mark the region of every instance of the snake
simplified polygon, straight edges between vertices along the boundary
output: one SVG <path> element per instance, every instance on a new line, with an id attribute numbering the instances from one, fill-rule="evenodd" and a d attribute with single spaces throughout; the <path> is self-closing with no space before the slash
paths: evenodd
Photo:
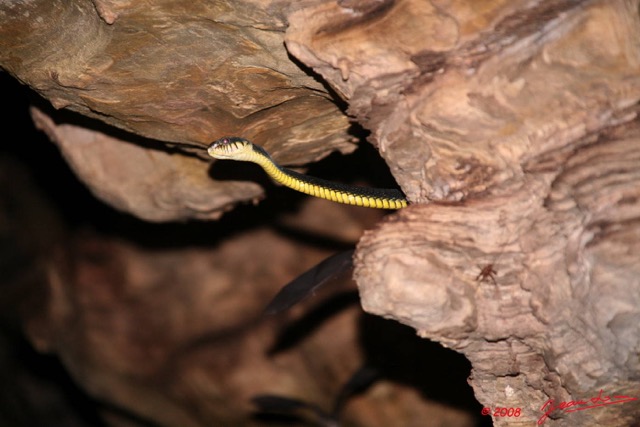
<path id="1" fill-rule="evenodd" d="M 408 203 L 402 192 L 396 189 L 386 189 L 354 186 L 330 181 L 303 174 L 283 167 L 277 164 L 263 148 L 244 138 L 238 137 L 224 137 L 215 141 L 208 147 L 207 151 L 210 156 L 217 159 L 252 162 L 258 164 L 276 182 L 295 190 L 312 196 L 345 204 L 382 209 L 400 209 L 406 207 Z"/>

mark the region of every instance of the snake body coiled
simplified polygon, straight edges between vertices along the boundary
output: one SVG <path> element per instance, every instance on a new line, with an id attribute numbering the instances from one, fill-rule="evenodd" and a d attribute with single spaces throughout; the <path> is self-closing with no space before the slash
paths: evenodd
<path id="1" fill-rule="evenodd" d="M 274 181 L 300 192 L 316 197 L 325 199 L 340 203 L 382 209 L 399 209 L 407 206 L 407 200 L 399 190 L 359 187 L 336 183 L 296 172 L 280 166 L 274 162 L 268 153 L 262 148 L 243 138 L 235 137 L 224 137 L 214 142 L 209 146 L 207 151 L 210 156 L 219 159 L 224 159 L 253 162 L 261 166 Z"/>

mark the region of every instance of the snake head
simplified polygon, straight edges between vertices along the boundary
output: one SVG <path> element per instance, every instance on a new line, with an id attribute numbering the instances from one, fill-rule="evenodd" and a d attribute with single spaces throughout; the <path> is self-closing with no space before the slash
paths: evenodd
<path id="1" fill-rule="evenodd" d="M 243 138 L 237 137 L 224 137 L 217 140 L 210 145 L 207 150 L 208 154 L 212 157 L 218 159 L 245 160 L 249 160 L 248 156 L 250 156 L 253 150 L 253 146 L 251 142 Z"/>

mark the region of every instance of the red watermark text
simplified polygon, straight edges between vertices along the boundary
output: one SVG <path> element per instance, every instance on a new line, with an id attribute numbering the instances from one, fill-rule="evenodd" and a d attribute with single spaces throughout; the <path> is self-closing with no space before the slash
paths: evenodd
<path id="1" fill-rule="evenodd" d="M 543 415 L 538 419 L 537 424 L 542 425 L 554 412 L 559 411 L 566 413 L 574 412 L 591 409 L 608 405 L 625 403 L 628 402 L 638 400 L 638 397 L 633 397 L 621 395 L 609 396 L 603 396 L 603 391 L 602 388 L 597 396 L 586 400 L 564 401 L 557 403 L 552 399 L 548 400 L 541 408 Z"/>
<path id="2" fill-rule="evenodd" d="M 521 408 L 517 408 L 509 407 L 511 408 L 503 407 L 497 407 L 493 409 L 493 417 L 520 417 L 521 413 Z M 491 415 L 492 411 L 492 408 L 488 407 L 484 407 L 481 412 L 482 415 Z"/>

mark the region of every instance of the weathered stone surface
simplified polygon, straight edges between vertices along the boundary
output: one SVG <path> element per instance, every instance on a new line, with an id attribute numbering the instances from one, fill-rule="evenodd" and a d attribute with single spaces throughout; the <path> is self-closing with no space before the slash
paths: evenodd
<path id="1" fill-rule="evenodd" d="M 237 201 L 249 196 L 259 198 L 262 192 L 257 184 L 226 181 L 224 185 L 214 185 L 205 165 L 198 157 L 177 151 L 172 152 L 152 146 L 137 144 L 118 137 L 70 123 L 55 123 L 51 117 L 36 108 L 32 108 L 32 116 L 38 128 L 44 131 L 60 148 L 65 158 L 80 179 L 89 184 L 95 195 L 111 205 L 150 221 L 166 221 L 182 218 L 212 219 L 220 216 L 224 208 L 228 209 Z"/>
<path id="2" fill-rule="evenodd" d="M 638 280 L 639 203 L 638 182 L 640 63 L 638 1 L 613 0 L 457 1 L 382 0 L 356 1 L 252 2 L 216 3 L 111 1 L 92 2 L 28 1 L 0 4 L 0 65 L 54 104 L 147 138 L 146 142 L 174 144 L 178 150 L 160 154 L 141 146 L 131 147 L 96 128 L 80 131 L 51 113 L 37 116 L 39 125 L 54 137 L 79 175 L 105 200 L 140 217 L 156 220 L 216 217 L 234 201 L 260 196 L 252 184 L 207 181 L 201 148 L 219 135 L 240 133 L 263 145 L 282 163 L 305 164 L 333 150 L 350 151 L 346 123 L 324 83 L 348 104 L 348 110 L 371 134 L 371 138 L 413 205 L 391 217 L 361 239 L 356 258 L 356 276 L 365 310 L 413 326 L 419 334 L 463 353 L 473 364 L 471 383 L 479 400 L 487 407 L 521 408 L 519 419 L 494 417 L 495 425 L 530 425 L 541 418 L 548 426 L 599 425 L 628 426 L 640 419 L 640 400 L 571 413 L 558 410 L 543 420 L 545 402 L 579 401 L 599 394 L 639 396 L 638 376 L 640 284 Z M 65 353 L 66 362 L 81 372 L 85 359 L 99 366 L 93 353 L 84 359 L 62 344 L 68 338 L 42 329 L 32 337 L 44 347 Z M 186 390 L 177 385 L 173 397 L 198 394 L 197 384 L 214 387 L 207 369 L 195 364 L 174 371 L 192 379 Z M 164 420 L 182 425 L 200 422 L 180 415 L 181 403 L 170 402 L 178 410 Z M 97 377 L 86 383 L 95 395 L 105 390 L 113 379 Z M 181 274 L 203 271 L 199 261 L 192 264 L 179 255 Z M 161 395 L 136 407 L 137 413 L 150 414 L 148 406 L 167 403 Z M 323 77 L 323 84 L 301 70 L 298 60 Z M 131 393 L 155 385 L 148 375 Z M 269 271 L 281 262 L 274 257 L 261 267 Z M 164 364 L 165 353 L 150 354 L 140 353 Z M 244 247 L 255 248 L 266 239 L 259 236 Z M 127 248 L 107 245 L 113 254 L 127 253 Z M 244 355 L 245 341 L 231 341 Z M 88 283 L 69 275 L 66 284 Z M 106 298 L 120 308 L 120 300 L 105 292 Z M 114 322 L 129 315 L 120 313 L 108 319 Z M 122 290 L 126 302 L 135 288 Z M 91 139 L 86 153 L 76 151 Z M 217 395 L 202 393 L 206 402 Z M 211 364 L 225 368 L 225 360 Z"/>
<path id="3" fill-rule="evenodd" d="M 348 152 L 354 149 L 352 138 L 346 134 L 349 123 L 323 85 L 291 60 L 283 44 L 287 3 L 244 1 L 240 2 L 110 1 L 58 1 L 41 0 L 0 3 L 0 67 L 30 86 L 57 108 L 64 108 L 98 120 L 128 132 L 119 134 L 125 143 L 138 143 L 137 135 L 144 137 L 152 150 L 168 150 L 166 144 L 203 155 L 208 143 L 224 135 L 235 134 L 245 136 L 264 146 L 281 162 L 299 164 L 319 159 L 333 150 Z M 216 217 L 228 207 L 230 199 L 243 200 L 254 198 L 257 192 L 255 185 L 234 184 L 234 191 L 221 190 L 227 183 L 211 182 L 186 192 L 191 178 L 207 168 L 207 163 L 181 158 L 182 151 L 172 151 L 173 162 L 155 160 L 153 174 L 138 164 L 139 158 L 115 143 L 102 146 L 111 153 L 105 158 L 94 158 L 92 163 L 108 173 L 101 177 L 87 170 L 87 166 L 72 161 L 73 167 L 94 192 L 116 207 L 146 219 L 157 220 Z M 57 141 L 68 158 L 86 157 L 91 154 L 71 153 L 76 147 L 85 146 L 91 132 L 58 132 Z M 149 194 L 149 185 L 163 189 L 162 203 L 151 194 L 146 200 L 141 195 Z M 163 180 L 168 174 L 180 182 L 168 188 Z M 217 194 L 222 198 L 203 202 L 202 197 Z M 55 122 L 62 122 L 63 118 L 50 111 Z M 147 178 L 140 183 L 139 174 L 146 174 Z M 108 177 L 120 169 L 119 176 Z M 99 130 L 90 125 L 88 131 Z"/>
<path id="4" fill-rule="evenodd" d="M 422 335 L 464 353 L 474 365 L 472 384 L 483 405 L 523 408 L 519 422 L 529 425 L 544 414 L 540 409 L 549 398 L 559 402 L 597 396 L 601 387 L 605 393 L 638 395 L 638 371 L 640 284 L 637 278 L 640 209 L 637 107 L 640 96 L 640 65 L 638 1 L 426 2 L 408 0 L 375 2 L 323 2 L 292 14 L 286 44 L 293 54 L 324 77 L 349 103 L 349 109 L 372 133 L 372 138 L 414 205 L 392 217 L 362 239 L 357 254 L 356 276 L 365 310 L 412 325 Z M 545 425 L 628 425 L 640 417 L 640 401 L 573 413 L 555 412 Z M 514 425 L 512 418 L 494 417 L 495 425 Z M 495 269 L 495 280 L 480 273 Z"/>

